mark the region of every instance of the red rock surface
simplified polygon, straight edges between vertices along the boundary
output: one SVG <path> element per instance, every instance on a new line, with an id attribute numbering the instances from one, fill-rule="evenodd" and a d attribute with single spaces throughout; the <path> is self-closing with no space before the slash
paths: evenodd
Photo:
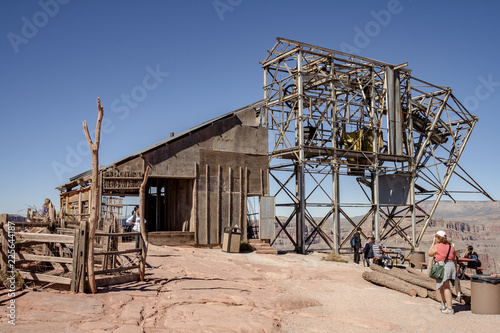
<path id="1" fill-rule="evenodd" d="M 370 283 L 362 279 L 363 266 L 320 260 L 325 254 L 313 253 L 305 256 L 296 254 L 270 255 L 251 253 L 226 253 L 216 249 L 180 248 L 151 246 L 148 257 L 147 281 L 119 285 L 101 289 L 94 295 L 55 291 L 47 288 L 42 291 L 22 291 L 16 293 L 16 326 L 9 325 L 7 316 L 9 299 L 6 289 L 0 290 L 0 332 L 34 332 L 38 333 L 75 332 L 283 332 L 492 332 L 500 328 L 500 315 L 484 315 L 472 314 L 469 306 L 455 304 L 456 315 L 443 315 L 438 309 L 439 304 L 431 299 L 415 298 Z"/>

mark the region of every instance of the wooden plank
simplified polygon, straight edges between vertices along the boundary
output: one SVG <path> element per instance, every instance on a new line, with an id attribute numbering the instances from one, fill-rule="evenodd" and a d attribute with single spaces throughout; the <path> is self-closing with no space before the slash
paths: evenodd
<path id="1" fill-rule="evenodd" d="M 129 273 L 129 274 L 117 276 L 106 276 L 96 277 L 96 284 L 98 287 L 102 287 L 111 285 L 120 284 L 137 281 L 141 280 L 140 279 L 140 275 L 137 273 Z"/>
<path id="2" fill-rule="evenodd" d="M 103 239 L 103 252 L 106 252 L 110 250 L 109 246 L 110 244 L 110 236 L 104 236 Z M 102 262 L 102 269 L 107 269 L 108 267 L 109 257 L 108 255 L 104 255 Z M 111 227 L 108 223 L 108 225 L 105 225 L 104 228 L 105 233 L 110 233 L 111 229 Z M 94 254 L 95 256 L 95 252 L 94 250 Z"/>
<path id="3" fill-rule="evenodd" d="M 86 265 L 87 255 L 86 239 L 88 230 L 87 229 L 87 223 L 85 220 L 80 222 L 80 228 L 75 230 L 74 242 L 73 259 L 73 272 L 71 284 L 71 291 L 79 293 L 85 291 L 85 277 L 86 273 L 85 269 Z"/>
<path id="4" fill-rule="evenodd" d="M 62 264 L 62 266 L 59 262 L 55 261 L 50 261 L 50 262 L 55 269 L 58 270 L 63 270 L 66 272 L 70 271 L 69 270 L 66 265 Z M 58 258 L 59 256 L 53 253 L 51 248 L 48 245 L 44 244 L 45 249 L 45 253 L 44 256 L 49 257 Z M 60 243 L 63 244 L 65 243 Z"/>
<path id="5" fill-rule="evenodd" d="M 44 282 L 62 284 L 70 285 L 72 281 L 72 279 L 70 278 L 52 275 L 30 272 L 22 271 L 20 270 L 19 272 L 22 277 L 26 280 Z"/>
<path id="6" fill-rule="evenodd" d="M 50 223 L 46 222 L 10 222 L 12 223 L 16 226 L 14 227 L 49 227 L 50 225 Z"/>
<path id="7" fill-rule="evenodd" d="M 145 238 L 141 237 L 139 239 L 139 247 L 140 251 L 138 255 L 139 265 L 137 265 L 138 267 L 138 272 L 140 276 L 140 281 L 144 281 L 145 273 L 145 261 L 144 254 L 145 248 L 144 239 Z M 122 266 L 123 268 L 128 267 L 126 266 Z"/>
<path id="8" fill-rule="evenodd" d="M 41 244 L 45 243 L 44 242 L 38 241 L 24 241 L 22 242 L 16 242 L 16 247 L 24 247 L 36 245 Z"/>
<path id="9" fill-rule="evenodd" d="M 137 253 L 141 252 L 141 249 L 135 249 L 135 248 L 133 249 L 124 250 L 116 251 L 96 252 L 94 254 L 94 256 L 103 255 L 118 255 L 130 253 Z"/>
<path id="10" fill-rule="evenodd" d="M 141 268 L 139 264 L 134 264 L 136 265 L 124 266 L 117 268 L 94 271 L 95 275 L 102 274 L 108 274 L 112 273 L 128 271 L 129 270 Z"/>
<path id="11" fill-rule="evenodd" d="M 103 232 L 96 232 L 95 236 L 103 236 L 101 237 L 112 236 L 120 237 L 127 236 L 134 236 L 142 234 L 139 232 L 128 232 L 124 234 L 125 233 L 121 233 Z"/>
<path id="12" fill-rule="evenodd" d="M 73 244 L 74 240 L 74 236 L 59 235 L 55 234 L 29 233 L 19 232 L 15 232 L 16 240 L 21 240 L 34 241 L 54 243 L 66 243 Z"/>
<path id="13" fill-rule="evenodd" d="M 3 226 L 0 230 L 1 245 L 0 262 L 0 268 L 3 270 L 7 270 L 8 264 L 8 233 L 4 230 Z"/>
<path id="14" fill-rule="evenodd" d="M 38 261 L 56 263 L 65 263 L 70 264 L 74 263 L 72 258 L 67 258 L 52 256 L 47 256 L 30 254 L 26 254 L 18 253 L 17 257 L 16 255 L 16 260 L 23 260 Z"/>

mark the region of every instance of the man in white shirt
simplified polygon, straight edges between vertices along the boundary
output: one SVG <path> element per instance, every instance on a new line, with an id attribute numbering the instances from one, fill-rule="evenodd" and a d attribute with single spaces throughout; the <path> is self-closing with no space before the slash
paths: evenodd
<path id="1" fill-rule="evenodd" d="M 127 219 L 127 223 L 133 223 L 134 225 L 132 229 L 133 232 L 140 232 L 140 225 L 141 227 L 140 220 L 140 211 L 138 210 L 136 210 L 136 215 L 133 215 Z M 137 235 L 136 238 L 135 247 L 138 248 L 139 248 L 139 243 L 140 235 Z M 144 220 L 144 223 L 146 223 L 146 220 Z"/>

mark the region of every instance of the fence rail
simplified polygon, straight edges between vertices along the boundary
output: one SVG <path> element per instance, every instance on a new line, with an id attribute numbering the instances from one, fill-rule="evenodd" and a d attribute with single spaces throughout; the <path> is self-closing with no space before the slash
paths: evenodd
<path id="1" fill-rule="evenodd" d="M 89 240 L 88 235 L 88 221 L 82 220 L 76 228 L 61 228 L 53 227 L 61 223 L 34 222 L 14 222 L 8 221 L 8 214 L 0 214 L 0 266 L 2 270 L 16 270 L 27 281 L 33 281 L 67 286 L 73 292 L 84 292 L 87 286 L 86 271 Z M 94 267 L 97 285 L 102 286 L 138 280 L 143 274 L 140 263 L 143 255 L 141 232 L 125 233 L 112 232 L 113 228 L 111 223 L 104 223 L 104 230 L 96 231 L 96 245 L 93 250 L 96 259 Z M 125 236 L 140 236 L 140 244 L 138 248 L 118 250 L 118 239 Z M 40 228 L 35 232 L 31 232 L 33 228 Z"/>

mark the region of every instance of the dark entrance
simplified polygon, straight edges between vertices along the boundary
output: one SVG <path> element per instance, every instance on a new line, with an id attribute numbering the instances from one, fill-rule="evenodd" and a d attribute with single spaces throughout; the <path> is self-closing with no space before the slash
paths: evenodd
<path id="1" fill-rule="evenodd" d="M 150 178 L 147 183 L 146 208 L 146 212 L 147 228 L 149 232 L 156 231 L 189 231 L 190 222 L 192 218 L 193 204 L 193 189 L 194 179 L 188 179 L 154 178 Z"/>

